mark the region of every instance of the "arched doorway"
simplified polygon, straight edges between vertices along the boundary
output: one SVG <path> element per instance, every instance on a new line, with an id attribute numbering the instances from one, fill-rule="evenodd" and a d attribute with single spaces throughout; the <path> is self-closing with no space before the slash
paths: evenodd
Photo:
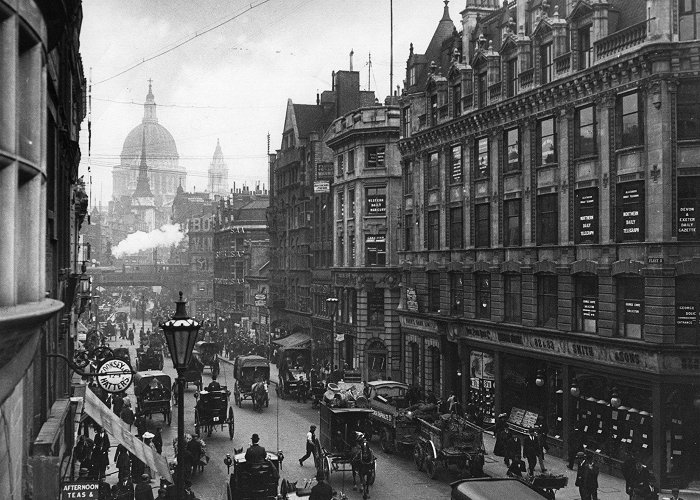
<path id="1" fill-rule="evenodd" d="M 369 381 L 386 379 L 386 372 L 387 350 L 384 342 L 378 339 L 373 339 L 368 342 L 366 349 L 367 380 Z"/>

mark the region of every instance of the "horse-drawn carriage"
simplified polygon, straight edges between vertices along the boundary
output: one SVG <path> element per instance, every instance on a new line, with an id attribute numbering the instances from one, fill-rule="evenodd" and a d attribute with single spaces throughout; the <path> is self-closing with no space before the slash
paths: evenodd
<path id="1" fill-rule="evenodd" d="M 422 470 L 424 466 L 430 478 L 436 478 L 438 465 L 442 465 L 446 469 L 453 464 L 461 470 L 469 470 L 472 477 L 479 477 L 483 475 L 483 469 L 485 449 L 483 441 L 483 430 L 464 418 L 454 414 L 440 415 L 435 422 L 431 423 L 421 418 L 417 419 L 419 426 L 419 432 L 414 449 L 414 461 L 418 470 Z"/>
<path id="2" fill-rule="evenodd" d="M 182 373 L 182 377 L 185 382 L 185 387 L 188 387 L 190 383 L 193 383 L 196 387 L 198 391 L 201 391 L 203 384 L 202 379 L 203 365 L 197 358 L 193 356 L 190 361 L 186 370 Z"/>
<path id="3" fill-rule="evenodd" d="M 417 422 L 406 416 L 407 399 L 406 394 L 409 388 L 406 384 L 394 381 L 373 381 L 368 383 L 369 389 L 369 406 L 374 410 L 370 420 L 371 424 L 365 432 L 369 440 L 374 435 L 379 435 L 381 448 L 386 453 L 393 453 L 394 451 L 411 450 L 415 444 Z"/>
<path id="4" fill-rule="evenodd" d="M 193 353 L 196 358 L 200 361 L 203 367 L 209 367 L 211 370 L 212 376 L 218 376 L 220 369 L 218 356 L 222 349 L 222 345 L 217 342 L 213 342 L 206 340 L 204 341 L 198 341 L 195 345 Z"/>
<path id="5" fill-rule="evenodd" d="M 131 361 L 130 356 L 129 349 L 125 347 L 119 347 L 113 349 L 113 356 L 116 358 L 121 359 L 127 362 L 131 365 Z"/>
<path id="6" fill-rule="evenodd" d="M 170 426 L 171 420 L 171 380 L 169 376 L 161 371 L 146 371 L 142 372 L 137 372 L 134 377 L 134 391 L 137 402 L 137 413 L 143 416 L 151 416 L 156 413 L 161 413 L 165 422 Z"/>
<path id="7" fill-rule="evenodd" d="M 291 368 L 285 364 L 279 372 L 279 381 L 276 388 L 277 395 L 282 399 L 289 397 L 297 398 L 295 400 L 306 402 L 310 392 L 310 385 L 309 378 L 306 372 L 300 367 Z"/>
<path id="8" fill-rule="evenodd" d="M 230 440 L 233 440 L 234 430 L 234 416 L 232 408 L 229 404 L 229 399 L 230 393 L 226 386 L 222 386 L 217 390 L 205 390 L 195 393 L 194 397 L 197 401 L 195 407 L 195 433 L 200 434 L 200 427 L 207 432 L 207 436 L 210 437 L 214 428 L 219 424 L 223 430 L 224 425 L 228 426 Z"/>
<path id="9" fill-rule="evenodd" d="M 270 369 L 268 360 L 263 357 L 255 355 L 237 356 L 234 361 L 234 376 L 235 380 L 234 389 L 234 396 L 236 404 L 241 407 L 244 400 L 248 399 L 252 401 L 254 409 L 260 410 L 263 406 L 267 407 L 269 404 L 269 398 L 267 386 L 269 383 Z"/>
<path id="10" fill-rule="evenodd" d="M 162 370 L 164 361 L 162 351 L 163 350 L 149 346 L 147 347 L 141 347 L 137 348 L 136 370 L 139 371 L 158 370 Z"/>
<path id="11" fill-rule="evenodd" d="M 333 472 L 353 472 L 353 485 L 355 485 L 355 476 L 359 472 L 364 494 L 367 495 L 369 486 L 373 484 L 376 476 L 376 464 L 373 454 L 369 451 L 367 442 L 362 432 L 368 425 L 368 420 L 373 410 L 369 408 L 351 407 L 333 407 L 324 400 L 320 406 L 320 467 L 327 480 Z"/>
<path id="12" fill-rule="evenodd" d="M 267 451 L 267 459 L 259 463 L 248 463 L 245 459 L 245 453 L 241 450 L 236 450 L 233 460 L 225 463 L 233 465 L 233 471 L 230 475 L 230 479 L 227 488 L 227 498 L 231 500 L 274 500 L 278 498 L 279 469 L 284 456 Z"/>

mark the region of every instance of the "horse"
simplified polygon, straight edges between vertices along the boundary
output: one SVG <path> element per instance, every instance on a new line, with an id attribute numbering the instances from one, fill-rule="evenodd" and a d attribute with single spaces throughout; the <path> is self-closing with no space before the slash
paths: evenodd
<path id="1" fill-rule="evenodd" d="M 268 392 L 267 385 L 264 381 L 253 383 L 251 388 L 252 396 L 252 400 L 254 409 L 262 410 L 263 406 L 268 404 Z"/>
<path id="2" fill-rule="evenodd" d="M 374 471 L 374 463 L 376 459 L 366 439 L 363 436 L 358 443 L 353 449 L 352 467 L 353 481 L 353 490 L 356 490 L 356 475 L 359 475 L 361 489 L 364 500 L 370 498 L 369 491 L 370 483 L 373 483 L 372 475 Z"/>

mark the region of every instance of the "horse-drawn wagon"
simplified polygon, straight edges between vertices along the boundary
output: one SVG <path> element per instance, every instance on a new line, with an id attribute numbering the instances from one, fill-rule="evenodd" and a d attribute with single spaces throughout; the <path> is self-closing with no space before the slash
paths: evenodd
<path id="1" fill-rule="evenodd" d="M 276 500 L 278 496 L 279 470 L 283 455 L 267 452 L 266 460 L 258 463 L 250 463 L 245 460 L 245 453 L 241 450 L 237 450 L 232 460 L 227 456 L 227 465 L 232 465 L 233 469 L 227 487 L 227 498 L 231 500 Z"/>
<path id="2" fill-rule="evenodd" d="M 331 406 L 324 400 L 320 406 L 320 454 L 321 468 L 327 480 L 333 472 L 353 472 L 353 484 L 355 484 L 355 476 L 359 471 L 362 484 L 367 488 L 374 483 L 376 475 L 376 464 L 373 454 L 369 451 L 367 442 L 362 431 L 367 427 L 372 410 L 368 408 Z M 363 462 L 365 455 L 367 460 Z"/>
<path id="3" fill-rule="evenodd" d="M 421 418 L 416 418 L 419 424 L 417 440 L 414 449 L 414 461 L 418 470 L 422 470 L 424 466 L 430 478 L 436 478 L 438 466 L 442 466 L 446 469 L 451 465 L 455 465 L 461 470 L 468 470 L 474 478 L 483 475 L 483 469 L 485 449 L 483 441 L 483 430 L 457 414 L 446 414 L 438 417 L 435 422 L 429 422 Z"/>
<path id="4" fill-rule="evenodd" d="M 198 341 L 195 346 L 193 354 L 201 363 L 205 367 L 210 367 L 212 376 L 214 377 L 218 376 L 220 370 L 219 359 L 219 354 L 222 350 L 222 344 L 216 342 L 212 342 L 208 340 Z"/>
<path id="5" fill-rule="evenodd" d="M 222 386 L 217 390 L 205 390 L 195 393 L 195 398 L 197 401 L 195 407 L 195 433 L 200 434 L 200 428 L 206 431 L 208 437 L 212 436 L 212 432 L 218 424 L 223 431 L 224 424 L 228 426 L 230 440 L 233 440 L 234 430 L 234 416 L 232 408 L 229 404 L 229 399 L 230 393 L 226 386 Z"/>
<path id="6" fill-rule="evenodd" d="M 134 377 L 134 392 L 137 402 L 137 413 L 143 416 L 151 416 L 156 413 L 161 413 L 165 422 L 170 426 L 171 420 L 171 380 L 169 376 L 161 371 L 146 371 L 142 372 L 137 372 Z"/>
<path id="7" fill-rule="evenodd" d="M 251 400 L 253 404 L 253 408 L 259 410 L 269 405 L 268 387 L 270 375 L 270 369 L 268 360 L 263 357 L 255 355 L 248 355 L 244 356 L 237 356 L 234 361 L 234 376 L 235 380 L 234 389 L 234 398 L 237 405 L 242 408 L 242 402 L 247 399 Z"/>

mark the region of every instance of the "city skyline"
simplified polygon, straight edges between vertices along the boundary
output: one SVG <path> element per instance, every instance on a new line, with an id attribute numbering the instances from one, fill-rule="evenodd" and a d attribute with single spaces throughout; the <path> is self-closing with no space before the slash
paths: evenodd
<path id="1" fill-rule="evenodd" d="M 375 91 L 380 102 L 389 94 L 390 3 L 364 0 L 348 6 L 337 0 L 322 3 L 306 0 L 292 2 L 264 1 L 248 4 L 216 1 L 195 5 L 180 1 L 170 4 L 105 1 L 85 4 L 81 48 L 87 78 L 92 80 L 91 140 L 89 145 L 87 117 L 83 123 L 80 143 L 82 154 L 80 169 L 90 190 L 91 206 L 106 205 L 112 198 L 112 168 L 119 164 L 123 143 L 128 133 L 141 122 L 149 79 L 152 83 L 159 123 L 172 132 L 180 157 L 179 164 L 188 170 L 187 190 L 206 191 L 207 171 L 219 139 L 229 171 L 229 187 L 267 185 L 267 137 L 270 133 L 270 152 L 274 153 L 281 143 L 281 126 L 288 99 L 305 104 L 315 103 L 316 93 L 331 89 L 331 72 L 349 69 L 352 50 L 353 69 L 360 72 L 361 88 Z M 434 24 L 445 9 L 442 1 L 426 2 L 407 0 L 394 3 L 394 63 L 393 88 L 403 87 L 405 62 L 411 42 L 420 50 L 427 46 Z M 296 35 L 316 31 L 319 36 L 301 38 Z M 334 38 L 323 37 L 323 33 L 342 34 Z M 372 63 L 371 76 L 367 66 L 370 52 Z M 91 166 L 92 187 L 88 171 Z M 138 63 L 163 53 L 149 61 Z"/>

